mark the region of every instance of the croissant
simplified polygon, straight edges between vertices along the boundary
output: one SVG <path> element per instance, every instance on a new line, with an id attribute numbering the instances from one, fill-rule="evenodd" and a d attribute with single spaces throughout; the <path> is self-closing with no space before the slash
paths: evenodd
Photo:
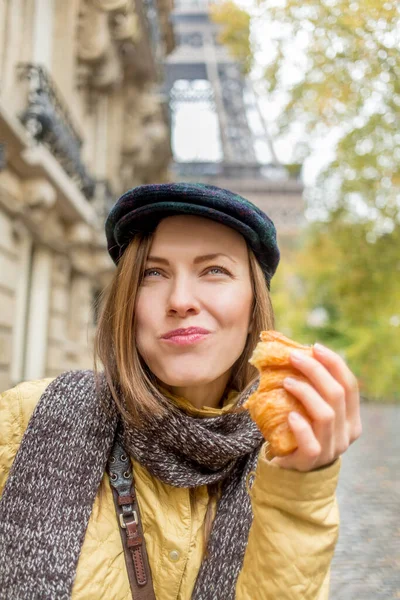
<path id="1" fill-rule="evenodd" d="M 307 413 L 300 401 L 298 400 L 283 387 L 283 381 L 285 377 L 292 377 L 302 380 L 307 381 L 306 377 L 298 370 L 292 366 L 289 356 L 291 351 L 298 349 L 312 357 L 312 347 L 301 345 L 288 338 L 276 331 L 262 331 L 260 335 L 261 340 L 257 345 L 249 361 L 253 365 L 260 371 L 260 380 L 258 388 L 248 399 L 243 408 L 249 410 L 251 418 L 255 421 L 264 437 L 269 443 L 269 456 L 284 456 L 296 450 L 297 444 L 295 437 L 287 422 L 288 416 L 291 411 L 295 411 L 301 414 L 307 421 L 311 422 Z"/>

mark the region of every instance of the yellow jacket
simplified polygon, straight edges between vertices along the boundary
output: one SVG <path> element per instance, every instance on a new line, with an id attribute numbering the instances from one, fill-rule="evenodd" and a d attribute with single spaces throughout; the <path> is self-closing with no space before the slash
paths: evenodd
<path id="1" fill-rule="evenodd" d="M 340 469 L 341 459 L 324 469 L 307 473 L 286 470 L 270 464 L 261 452 L 254 481 L 250 493 L 254 516 L 242 570 L 239 576 L 236 591 L 236 600 L 328 600 L 330 564 L 338 536 L 339 516 L 335 493 Z M 188 489 L 172 487 L 156 479 L 144 468 L 133 460 L 136 487 L 157 600 L 190 600 L 203 555 L 203 524 L 208 501 L 207 486 L 197 487 L 195 501 L 190 501 Z M 131 600 L 131 593 L 108 478 L 105 474 L 97 495 L 82 548 L 72 593 L 73 600 Z M 3 489 L 11 466 L 32 413 L 40 397 L 51 379 L 45 379 L 21 384 L 0 395 L 0 495 Z M 203 409 L 199 412 L 205 415 L 225 411 L 226 409 Z"/>

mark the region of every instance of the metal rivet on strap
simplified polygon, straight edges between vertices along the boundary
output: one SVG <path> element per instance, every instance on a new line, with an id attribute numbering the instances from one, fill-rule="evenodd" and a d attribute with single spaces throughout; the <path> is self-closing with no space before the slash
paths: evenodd
<path id="1" fill-rule="evenodd" d="M 120 460 L 123 462 L 126 462 L 128 458 L 127 455 L 124 454 L 120 456 Z"/>
<path id="2" fill-rule="evenodd" d="M 125 479 L 129 479 L 130 477 L 130 473 L 129 471 L 125 471 L 123 475 Z"/>
<path id="3" fill-rule="evenodd" d="M 115 473 L 110 473 L 110 478 L 114 481 L 116 481 L 118 477 L 119 476 Z"/>

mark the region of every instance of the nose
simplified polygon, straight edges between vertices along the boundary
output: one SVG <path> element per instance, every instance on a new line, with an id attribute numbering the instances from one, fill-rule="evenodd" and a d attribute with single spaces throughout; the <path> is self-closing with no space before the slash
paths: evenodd
<path id="1" fill-rule="evenodd" d="M 194 284 L 189 277 L 178 277 L 171 282 L 171 286 L 167 300 L 167 306 L 166 308 L 168 316 L 178 316 L 183 318 L 189 314 L 197 314 L 200 310 L 199 302 L 195 294 Z"/>

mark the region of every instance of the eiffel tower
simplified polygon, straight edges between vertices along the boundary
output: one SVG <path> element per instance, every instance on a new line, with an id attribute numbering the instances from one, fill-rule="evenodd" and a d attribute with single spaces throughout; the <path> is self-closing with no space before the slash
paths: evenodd
<path id="1" fill-rule="evenodd" d="M 291 177 L 277 158 L 255 95 L 251 93 L 250 82 L 243 77 L 240 66 L 231 56 L 227 48 L 218 43 L 219 27 L 210 20 L 208 0 L 176 0 L 172 18 L 176 45 L 175 49 L 168 57 L 165 64 L 165 93 L 168 97 L 172 123 L 175 110 L 179 103 L 208 101 L 216 112 L 221 142 L 222 161 L 202 161 L 180 162 L 175 159 L 173 168 L 179 180 L 208 183 L 229 189 L 243 195 L 267 212 L 276 224 L 279 238 L 287 243 L 296 236 L 304 222 L 304 206 L 302 198 L 303 187 L 299 177 Z M 257 159 L 255 145 L 260 136 L 267 143 L 271 160 L 268 164 L 262 164 Z M 250 111 L 256 112 L 264 128 L 261 134 L 256 135 L 250 126 L 248 116 Z M 208 85 L 198 86 L 199 82 L 207 81 Z"/>

